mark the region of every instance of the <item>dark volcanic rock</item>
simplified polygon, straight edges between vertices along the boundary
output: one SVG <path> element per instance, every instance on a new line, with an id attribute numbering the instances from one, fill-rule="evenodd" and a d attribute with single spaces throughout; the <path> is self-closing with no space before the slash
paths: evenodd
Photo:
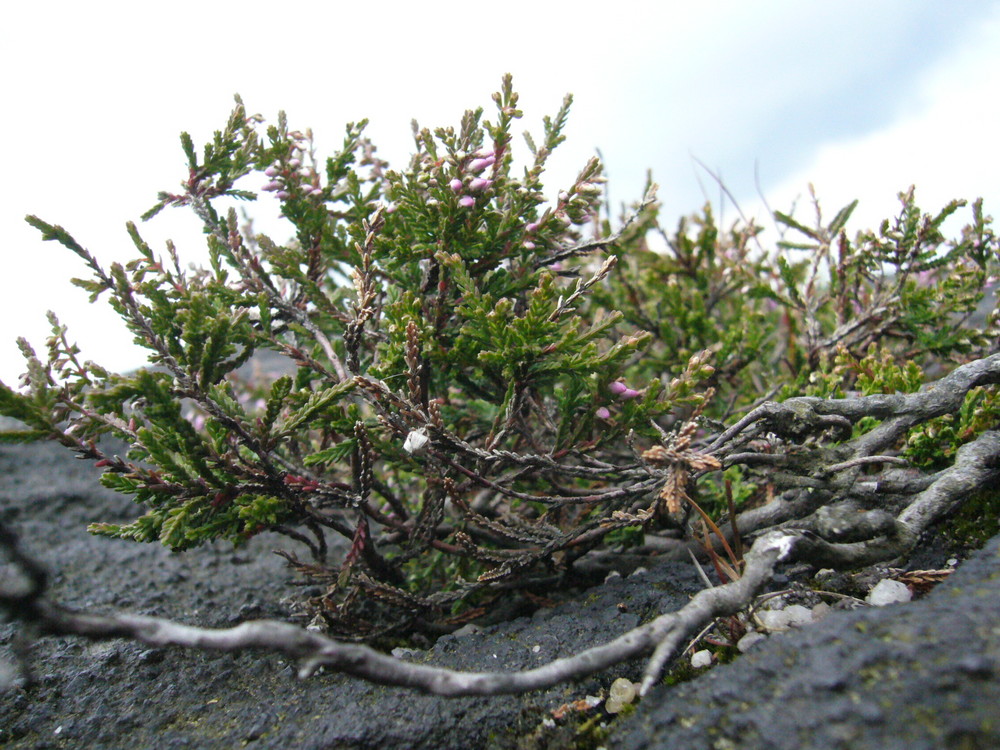
<path id="1" fill-rule="evenodd" d="M 812 748 L 871 748 L 915 750 L 921 748 L 1000 748 L 1000 536 L 966 561 L 952 576 L 923 599 L 908 604 L 835 613 L 817 624 L 767 640 L 733 663 L 718 667 L 696 681 L 672 687 L 657 687 L 642 701 L 634 715 L 617 727 L 607 746 L 617 748 Z"/>
<path id="2" fill-rule="evenodd" d="M 149 648 L 118 640 L 102 642 L 48 637 L 29 646 L 33 683 L 0 694 L 0 745 L 12 748 L 100 747 L 105 748 L 400 748 L 573 747 L 576 724 L 550 730 L 541 724 L 557 706 L 607 688 L 615 676 L 638 677 L 642 664 L 630 663 L 575 684 L 523 696 L 443 699 L 324 673 L 299 681 L 293 664 L 276 655 L 260 653 L 225 654 Z M 902 607 L 835 613 L 808 629 L 774 637 L 731 665 L 718 667 L 688 684 L 654 690 L 631 716 L 612 725 L 606 747 L 816 747 L 1000 747 L 997 668 L 1000 663 L 1000 561 L 996 539 L 927 597 Z M 292 575 L 270 549 L 286 540 L 258 538 L 238 551 L 223 543 L 174 555 L 162 548 L 94 537 L 84 531 L 88 521 L 126 521 L 139 511 L 129 500 L 99 488 L 96 470 L 54 445 L 0 446 L 0 519 L 21 535 L 25 547 L 52 571 L 51 597 L 69 606 L 99 611 L 121 610 L 163 616 L 202 626 L 230 626 L 242 618 L 282 617 Z M 663 562 L 642 575 L 613 580 L 563 605 L 462 637 L 448 636 L 410 659 L 469 670 L 522 669 L 607 641 L 657 614 L 678 608 L 700 587 L 689 565 Z M 9 676 L 17 629 L 0 625 L 0 681 Z"/>
<path id="3" fill-rule="evenodd" d="M 0 745 L 13 748 L 72 747 L 184 747 L 339 748 L 432 748 L 511 747 L 559 705 L 605 689 L 616 676 L 638 677 L 642 664 L 631 663 L 573 685 L 522 696 L 446 699 L 323 673 L 299 681 L 293 665 L 277 655 L 257 653 L 223 654 L 146 647 L 120 641 L 90 642 L 77 638 L 46 638 L 34 643 L 29 654 L 35 682 L 0 695 Z M 140 509 L 96 484 L 97 472 L 54 444 L 0 447 L 0 517 L 22 536 L 24 546 L 53 572 L 50 596 L 64 605 L 98 611 L 128 610 L 205 626 L 232 626 L 242 610 L 254 618 L 284 616 L 279 600 L 289 593 L 290 574 L 270 548 L 286 540 L 256 538 L 246 548 L 235 551 L 226 543 L 173 555 L 162 547 L 93 537 L 84 530 L 87 522 L 131 519 Z M 532 667 L 617 637 L 643 620 L 680 607 L 701 587 L 689 565 L 665 562 L 646 573 L 612 581 L 573 602 L 464 636 L 441 637 L 429 652 L 418 652 L 409 658 L 466 670 L 511 670 Z M 10 664 L 14 625 L 0 627 L 0 659 Z"/>

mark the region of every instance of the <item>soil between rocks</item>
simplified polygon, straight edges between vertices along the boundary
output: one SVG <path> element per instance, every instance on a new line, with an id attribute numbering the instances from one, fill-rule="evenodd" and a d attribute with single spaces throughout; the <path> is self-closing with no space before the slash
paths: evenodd
<path id="1" fill-rule="evenodd" d="M 773 637 L 736 661 L 681 685 L 656 688 L 631 714 L 603 728 L 583 715 L 550 729 L 553 708 L 607 689 L 614 677 L 639 678 L 641 662 L 628 663 L 580 682 L 522 696 L 444 699 L 325 673 L 299 681 L 293 664 L 278 655 L 259 653 L 226 654 L 150 648 L 118 640 L 91 642 L 72 637 L 45 637 L 23 648 L 13 624 L 0 625 L 0 684 L 13 678 L 13 651 L 26 650 L 34 681 L 0 693 L 0 745 L 12 748 L 399 748 L 690 747 L 694 748 L 787 747 L 1000 747 L 1000 681 L 1000 540 L 995 539 L 927 597 L 906 605 L 836 614 L 801 631 Z M 0 519 L 19 534 L 25 548 L 52 571 L 50 597 L 64 605 L 99 612 L 124 611 L 168 617 L 191 624 L 220 627 L 262 617 L 283 618 L 292 574 L 270 548 L 289 546 L 283 538 L 257 539 L 238 551 L 225 543 L 174 555 L 161 547 L 93 537 L 84 530 L 88 522 L 131 520 L 138 509 L 127 500 L 98 486 L 98 471 L 53 444 L 0 447 Z M 644 574 L 610 581 L 567 603 L 463 637 L 444 636 L 428 651 L 408 657 L 463 670 L 524 669 L 610 640 L 655 615 L 680 608 L 701 585 L 689 564 L 663 561 Z M 941 565 L 949 550 L 924 548 L 921 568 Z"/>

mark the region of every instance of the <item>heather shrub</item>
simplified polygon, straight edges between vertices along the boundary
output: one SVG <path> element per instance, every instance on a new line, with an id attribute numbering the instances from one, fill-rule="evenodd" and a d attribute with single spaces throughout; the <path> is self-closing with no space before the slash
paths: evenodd
<path id="1" fill-rule="evenodd" d="M 965 205 L 959 200 L 928 216 L 916 206 L 913 189 L 901 194 L 901 212 L 875 230 L 847 235 L 853 203 L 826 220 L 816 200 L 814 223 L 777 212 L 778 236 L 751 222 L 720 227 L 710 207 L 664 230 L 653 189 L 615 219 L 605 204 L 601 164 L 594 158 L 550 202 L 543 192 L 546 161 L 563 140 L 571 99 L 527 141 L 526 160 L 515 158 L 514 127 L 521 114 L 509 76 L 494 98 L 495 111 L 469 110 L 456 128 L 414 128 L 415 154 L 401 169 L 382 162 L 360 123 L 348 125 L 341 150 L 323 160 L 316 155 L 310 130 L 291 130 L 283 114 L 270 126 L 238 102 L 228 122 L 199 152 L 188 134 L 181 136 L 188 172 L 179 192 L 163 192 L 144 220 L 167 208 L 192 209 L 203 223 L 209 265 L 186 267 L 172 244 L 160 255 L 129 225 L 137 257 L 107 269 L 62 227 L 29 216 L 29 223 L 82 258 L 91 277 L 74 281 L 95 299 L 107 299 L 148 354 L 149 367 L 121 375 L 82 359 L 65 326 L 52 316 L 52 335 L 41 357 L 22 339 L 27 368 L 21 390 L 0 386 L 0 412 L 25 424 L 3 440 L 54 439 L 104 468 L 103 485 L 131 496 L 144 513 L 129 524 L 94 523 L 94 533 L 183 549 L 219 538 L 238 544 L 269 531 L 300 543 L 284 553 L 292 566 L 321 587 L 300 609 L 313 623 L 341 636 L 365 637 L 422 627 L 437 633 L 474 618 L 506 596 L 545 594 L 582 578 L 590 551 L 641 547 L 648 533 L 683 541 L 702 532 L 694 502 L 718 519 L 726 508 L 759 508 L 785 487 L 770 465 L 727 459 L 708 447 L 725 426 L 767 400 L 916 392 L 928 379 L 996 350 L 996 314 L 975 318 L 997 268 L 997 241 L 978 201 L 960 238 L 948 240 L 942 225 Z M 949 464 L 958 449 L 997 424 L 997 388 L 989 384 L 970 391 L 960 412 L 916 425 L 897 446 L 897 456 L 929 471 Z M 268 237 L 240 220 L 235 202 L 279 201 L 286 234 Z M 283 359 L 282 374 L 248 375 L 248 362 L 264 349 Z M 875 416 L 821 438 L 833 446 L 877 426 Z M 125 442 L 124 456 L 109 452 L 99 439 L 107 433 Z"/>

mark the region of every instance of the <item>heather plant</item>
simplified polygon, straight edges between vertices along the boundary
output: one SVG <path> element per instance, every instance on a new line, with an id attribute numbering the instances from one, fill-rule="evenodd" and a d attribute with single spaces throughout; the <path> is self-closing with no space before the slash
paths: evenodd
<path id="1" fill-rule="evenodd" d="M 30 216 L 27 221 L 83 259 L 92 277 L 74 281 L 95 299 L 105 296 L 149 355 L 149 367 L 121 375 L 84 360 L 55 316 L 45 356 L 20 341 L 28 365 L 21 391 L 0 385 L 0 412 L 25 424 L 3 440 L 54 439 L 104 468 L 103 485 L 131 496 L 145 512 L 130 524 L 93 523 L 92 532 L 182 549 L 220 538 L 236 544 L 268 531 L 299 543 L 283 553 L 294 568 L 321 587 L 298 611 L 316 627 L 345 638 L 452 629 L 517 594 L 549 593 L 615 565 L 612 553 L 624 547 L 707 552 L 744 598 L 790 546 L 774 537 L 744 557 L 743 542 L 774 528 L 811 533 L 795 540 L 809 560 L 850 566 L 907 554 L 928 524 L 952 510 L 964 494 L 940 495 L 949 476 L 982 485 L 990 476 L 998 409 L 997 316 L 975 319 L 998 268 L 998 243 L 979 201 L 959 239 L 947 240 L 942 225 L 965 204 L 957 200 L 931 216 L 918 210 L 912 189 L 902 194 L 899 216 L 850 239 L 845 230 L 855 203 L 825 220 L 816 200 L 813 224 L 776 212 L 779 240 L 768 249 L 765 229 L 749 221 L 721 227 L 710 207 L 668 232 L 662 228 L 653 186 L 615 222 L 605 204 L 601 164 L 594 158 L 550 202 L 542 190 L 547 159 L 563 140 L 571 99 L 527 143 L 527 165 L 516 168 L 513 129 L 522 112 L 508 76 L 488 120 L 481 109 L 467 111 L 457 128 L 413 128 L 415 154 L 403 169 L 390 169 L 364 135 L 365 123 L 349 124 L 340 151 L 320 161 L 310 133 L 248 115 L 242 103 L 199 154 L 187 133 L 181 136 L 188 172 L 179 192 L 163 192 L 145 219 L 174 206 L 192 209 L 203 224 L 209 265 L 185 267 L 172 244 L 159 256 L 129 223 L 138 257 L 108 270 L 64 229 Z M 280 203 L 286 237 L 257 234 L 232 203 L 264 199 Z M 262 349 L 281 357 L 287 366 L 253 376 L 248 366 Z M 106 434 L 125 442 L 124 456 L 107 447 Z M 652 630 L 641 647 L 664 646 Z"/>

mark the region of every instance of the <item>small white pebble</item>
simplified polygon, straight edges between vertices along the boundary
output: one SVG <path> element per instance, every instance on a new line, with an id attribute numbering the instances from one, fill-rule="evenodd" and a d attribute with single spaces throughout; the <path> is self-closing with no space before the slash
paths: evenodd
<path id="1" fill-rule="evenodd" d="M 757 612 L 757 617 L 766 629 L 771 630 L 780 630 L 789 627 L 790 623 L 790 619 L 786 610 L 762 610 Z"/>
<path id="2" fill-rule="evenodd" d="M 630 578 L 639 576 L 644 575 L 648 572 L 647 568 L 643 567 L 637 567 L 629 576 Z"/>
<path id="3" fill-rule="evenodd" d="M 907 586 L 901 582 L 890 579 L 883 579 L 872 588 L 865 600 L 873 606 L 884 606 L 896 603 L 909 602 L 912 598 L 912 594 Z"/>
<path id="4" fill-rule="evenodd" d="M 625 678 L 616 678 L 609 688 L 609 700 L 614 700 L 619 701 L 624 704 L 633 702 L 637 694 L 636 684 Z"/>
<path id="5" fill-rule="evenodd" d="M 710 651 L 705 648 L 694 653 L 691 658 L 691 666 L 694 668 L 701 668 L 710 666 L 712 659 L 712 655 Z"/>
<path id="6" fill-rule="evenodd" d="M 621 578 L 621 574 L 615 570 L 611 570 L 606 576 L 604 580 L 605 583 L 616 578 Z"/>
<path id="7" fill-rule="evenodd" d="M 539 644 L 535 644 L 531 649 L 533 653 L 537 653 L 541 650 L 541 646 Z"/>
<path id="8" fill-rule="evenodd" d="M 812 619 L 814 622 L 822 619 L 828 615 L 831 611 L 830 605 L 825 602 L 821 602 L 812 607 Z"/>
<path id="9" fill-rule="evenodd" d="M 795 604 L 786 607 L 784 611 L 788 618 L 788 624 L 793 627 L 809 624 L 813 621 L 813 616 L 811 610 L 802 605 Z"/>
<path id="10" fill-rule="evenodd" d="M 749 632 L 738 641 L 737 648 L 741 653 L 745 653 L 759 642 L 766 639 L 766 636 L 756 631 Z"/>

